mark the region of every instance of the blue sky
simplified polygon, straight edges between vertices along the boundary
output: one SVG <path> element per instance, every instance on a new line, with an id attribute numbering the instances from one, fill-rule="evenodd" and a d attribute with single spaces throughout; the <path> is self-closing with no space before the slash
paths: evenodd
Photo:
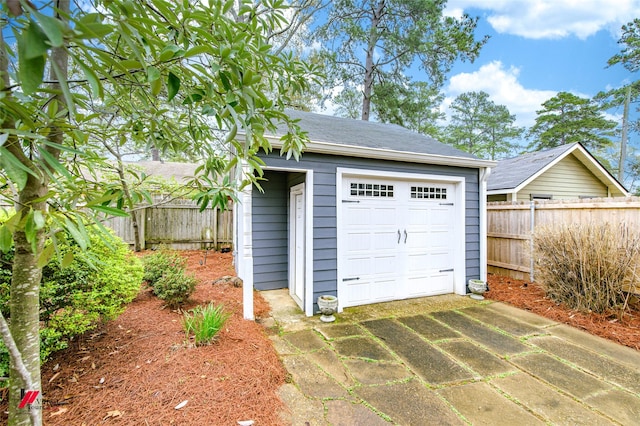
<path id="1" fill-rule="evenodd" d="M 487 34 L 491 37 L 474 63 L 459 63 L 454 67 L 445 86 L 446 98 L 444 108 L 461 92 L 484 90 L 496 104 L 506 105 L 517 118 L 517 125 L 531 126 L 542 103 L 560 91 L 568 91 L 581 96 L 590 97 L 602 90 L 619 87 L 629 80 L 638 79 L 620 66 L 606 67 L 609 58 L 620 51 L 618 43 L 621 26 L 636 17 L 640 17 L 640 0 L 449 0 L 445 14 L 459 17 L 462 11 L 479 18 L 477 37 Z M 611 119 L 621 115 L 621 111 L 611 110 Z"/>

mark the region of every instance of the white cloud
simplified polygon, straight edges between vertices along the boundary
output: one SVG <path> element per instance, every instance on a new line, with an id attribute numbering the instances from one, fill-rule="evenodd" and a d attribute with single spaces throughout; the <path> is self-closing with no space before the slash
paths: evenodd
<path id="1" fill-rule="evenodd" d="M 450 104 L 459 94 L 472 91 L 483 91 L 489 94 L 491 100 L 500 105 L 505 105 L 511 113 L 516 115 L 516 125 L 529 127 L 534 124 L 537 110 L 541 110 L 541 104 L 558 93 L 555 91 L 526 89 L 518 80 L 519 69 L 515 67 L 505 68 L 500 61 L 494 61 L 480 67 L 477 71 L 470 73 L 462 73 L 452 76 L 446 89 L 446 98 L 444 102 L 444 108 L 446 112 Z"/>
<path id="2" fill-rule="evenodd" d="M 640 16 L 640 0 L 617 0 L 613 2 L 609 0 L 450 0 L 447 5 L 446 14 L 452 16 L 460 16 L 460 11 L 472 8 L 486 11 L 486 18 L 496 32 L 516 35 L 533 39 L 549 39 L 560 38 L 572 35 L 584 39 L 603 29 L 616 33 L 620 30 L 621 25 L 631 21 L 633 17 Z"/>

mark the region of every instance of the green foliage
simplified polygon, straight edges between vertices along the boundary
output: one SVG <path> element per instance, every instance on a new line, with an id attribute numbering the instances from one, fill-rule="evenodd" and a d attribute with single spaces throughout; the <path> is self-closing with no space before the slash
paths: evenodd
<path id="1" fill-rule="evenodd" d="M 210 344 L 217 334 L 222 328 L 231 315 L 224 311 L 223 305 L 215 306 L 212 302 L 205 307 L 199 306 L 189 311 L 184 313 L 183 325 L 187 338 L 192 334 L 194 335 L 195 344 L 198 346 Z"/>
<path id="2" fill-rule="evenodd" d="M 157 280 L 153 286 L 153 291 L 156 296 L 166 302 L 169 307 L 174 308 L 178 307 L 186 302 L 195 289 L 198 280 L 192 275 L 187 275 L 184 271 L 180 270 L 169 269 Z"/>
<path id="3" fill-rule="evenodd" d="M 363 120 L 367 120 L 370 112 L 369 102 L 381 102 L 379 110 L 383 112 L 384 104 L 392 103 L 391 99 L 382 100 L 382 96 L 393 96 L 398 90 L 379 90 L 375 98 L 376 89 L 381 86 L 400 88 L 406 81 L 407 70 L 416 63 L 424 70 L 428 78 L 428 83 L 436 91 L 442 87 L 447 73 L 456 60 L 475 60 L 487 38 L 477 41 L 473 38 L 478 20 L 465 15 L 459 19 L 443 16 L 446 0 L 425 1 L 401 0 L 391 2 L 346 0 L 332 3 L 326 23 L 318 28 L 317 37 L 324 42 L 323 55 L 335 87 L 343 87 L 350 91 L 359 90 L 362 94 L 360 101 Z"/>
<path id="4" fill-rule="evenodd" d="M 525 129 L 515 126 L 515 115 L 511 115 L 507 107 L 503 105 L 498 105 L 489 99 L 489 94 L 483 91 L 463 93 L 456 97 L 451 106 L 452 114 L 451 123 L 443 132 L 443 141 L 457 148 L 471 153 L 480 157 L 494 160 L 512 153 L 516 146 L 512 141 L 520 137 Z"/>
<path id="5" fill-rule="evenodd" d="M 75 240 L 69 236 L 59 238 L 57 245 L 61 259 L 67 257 L 67 253 L 73 253 L 73 260 L 65 267 L 56 259 L 50 261 L 43 268 L 43 273 L 40 297 L 40 319 L 41 359 L 46 360 L 53 352 L 67 347 L 68 343 L 72 338 L 96 327 L 100 322 L 116 318 L 133 299 L 139 291 L 142 280 L 143 270 L 141 261 L 130 252 L 126 243 L 112 234 L 108 240 L 93 227 L 87 227 L 90 243 L 88 250 L 83 251 Z M 10 295 L 12 252 L 1 254 L 0 277 L 0 306 L 5 317 L 9 317 L 8 302 Z M 0 358 L 0 369 L 3 364 L 6 360 Z M 7 372 L 0 370 L 0 376 Z"/>
<path id="6" fill-rule="evenodd" d="M 528 136 L 533 139 L 528 148 L 534 151 L 552 148 L 566 144 L 579 142 L 591 149 L 598 149 L 612 145 L 611 138 L 617 123 L 605 118 L 602 107 L 593 100 L 583 98 L 567 92 L 560 92 L 555 96 L 543 103 L 543 109 L 537 112 L 536 122 L 529 130 Z"/>
<path id="7" fill-rule="evenodd" d="M 603 312 L 614 310 L 621 314 L 626 309 L 630 290 L 634 288 L 640 288 L 640 233 L 625 225 L 615 225 L 608 223 L 590 223 L 588 224 L 575 224 L 544 228 L 537 231 L 534 238 L 534 249 L 536 262 L 536 281 L 541 283 L 548 297 L 557 302 L 567 304 L 570 308 L 583 311 Z"/>
<path id="8" fill-rule="evenodd" d="M 154 287 L 156 282 L 161 278 L 163 274 L 169 271 L 184 272 L 186 261 L 178 252 L 162 248 L 160 250 L 142 257 L 142 261 L 144 269 L 143 279 L 150 287 Z"/>

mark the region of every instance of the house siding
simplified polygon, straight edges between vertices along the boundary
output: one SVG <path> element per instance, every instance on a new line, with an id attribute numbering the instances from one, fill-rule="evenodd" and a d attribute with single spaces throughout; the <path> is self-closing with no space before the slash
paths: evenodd
<path id="1" fill-rule="evenodd" d="M 314 267 L 313 276 L 314 302 L 320 294 L 337 295 L 337 266 L 336 171 L 338 167 L 406 173 L 430 174 L 465 178 L 465 215 L 466 279 L 478 278 L 480 274 L 480 245 L 478 169 L 418 164 L 309 153 L 305 153 L 299 161 L 287 160 L 277 152 L 260 155 L 267 167 L 301 169 L 313 170 L 314 177 L 313 198 L 314 203 L 313 212 L 313 251 Z M 263 183 L 264 193 L 253 191 L 253 224 L 261 229 L 260 233 L 254 232 L 253 248 L 254 266 L 254 285 L 256 289 L 283 288 L 288 286 L 286 267 L 288 263 L 288 252 L 270 250 L 275 246 L 288 245 L 287 234 L 288 189 L 291 185 L 287 183 L 286 172 L 277 172 L 265 171 L 265 177 L 270 180 Z M 274 275 L 262 276 L 268 262 L 274 262 L 275 268 L 283 274 L 278 277 L 281 281 L 276 284 L 273 279 Z M 277 218 L 267 218 L 271 211 L 277 213 Z M 274 225 L 270 233 L 264 224 Z M 272 239 L 268 246 L 262 241 Z M 281 209 L 275 208 L 279 203 L 283 204 Z M 268 206 L 269 210 L 262 209 Z"/>
<path id="2" fill-rule="evenodd" d="M 517 201 L 529 201 L 531 194 L 551 194 L 554 199 L 575 199 L 583 196 L 604 197 L 608 197 L 608 188 L 572 154 L 563 159 L 518 192 Z"/>

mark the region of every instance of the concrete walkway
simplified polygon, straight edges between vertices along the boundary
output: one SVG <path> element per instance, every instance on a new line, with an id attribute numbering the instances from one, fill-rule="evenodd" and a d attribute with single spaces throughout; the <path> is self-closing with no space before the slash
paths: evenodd
<path id="1" fill-rule="evenodd" d="M 284 423 L 294 425 L 415 425 L 440 424 L 533 425 L 537 424 L 580 425 L 640 425 L 640 353 L 570 327 L 501 303 L 486 301 L 478 302 L 462 296 L 448 295 L 345 309 L 334 323 L 326 324 L 319 321 L 319 316 L 308 318 L 303 315 L 285 290 L 261 292 L 272 308 L 272 317 L 262 322 L 270 330 L 273 343 L 290 375 L 291 381 L 281 388 L 280 396 L 290 409 L 283 415 Z"/>

